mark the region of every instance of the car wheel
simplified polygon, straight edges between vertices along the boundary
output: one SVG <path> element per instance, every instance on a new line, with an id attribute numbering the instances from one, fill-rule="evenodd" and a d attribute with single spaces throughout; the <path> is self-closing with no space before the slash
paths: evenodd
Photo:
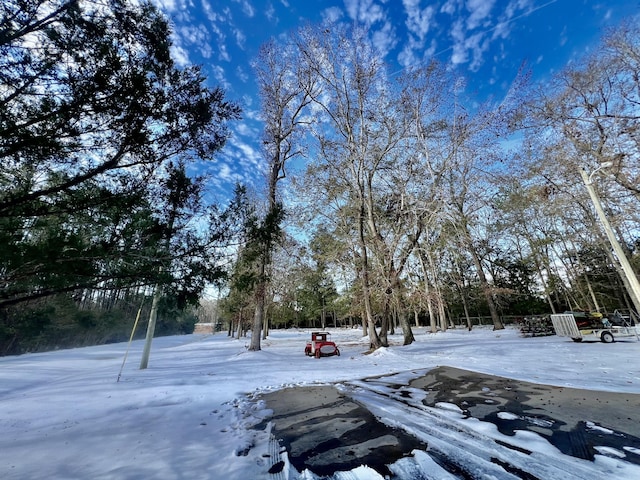
<path id="1" fill-rule="evenodd" d="M 614 342 L 614 337 L 612 333 L 607 331 L 606 331 L 601 334 L 601 341 L 605 343 L 610 343 Z"/>

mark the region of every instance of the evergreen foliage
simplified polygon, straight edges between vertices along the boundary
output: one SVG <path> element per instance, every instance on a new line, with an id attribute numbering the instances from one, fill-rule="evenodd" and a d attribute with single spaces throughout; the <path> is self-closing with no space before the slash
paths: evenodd
<path id="1" fill-rule="evenodd" d="M 71 338 L 84 328 L 95 332 L 94 341 L 107 341 L 112 333 L 120 338 L 119 328 L 112 324 L 111 333 L 97 334 L 99 330 L 109 331 L 110 318 L 132 323 L 131 314 L 112 313 L 124 297 L 138 297 L 147 285 L 164 285 L 168 302 L 180 311 L 196 301 L 207 283 L 223 277 L 216 248 L 224 242 L 226 214 L 201 204 L 202 180 L 187 177 L 185 164 L 196 159 L 209 159 L 226 143 L 228 121 L 239 118 L 240 108 L 226 99 L 221 88 L 208 88 L 198 66 L 177 68 L 170 55 L 170 30 L 167 21 L 149 1 L 136 5 L 122 0 L 109 0 L 100 4 L 78 0 L 7 0 L 0 9 L 0 307 L 1 321 L 0 353 L 34 347 L 25 339 L 45 335 L 48 329 L 62 325 L 52 317 L 63 315 Z M 78 309 L 60 310 L 60 303 L 73 302 Z M 114 296 L 115 301 L 106 308 L 100 299 Z M 194 219 L 204 222 L 204 232 L 193 227 Z"/>

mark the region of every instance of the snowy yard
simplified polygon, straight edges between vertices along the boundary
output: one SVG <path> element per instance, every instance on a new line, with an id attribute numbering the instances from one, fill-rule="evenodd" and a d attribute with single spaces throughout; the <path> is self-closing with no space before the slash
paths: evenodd
<path id="1" fill-rule="evenodd" d="M 380 418 L 424 437 L 427 443 L 452 455 L 472 455 L 483 448 L 482 439 L 500 439 L 501 435 L 491 423 L 464 418 L 454 405 L 428 410 L 418 419 L 394 403 L 381 401 L 384 382 L 365 389 L 364 378 L 392 374 L 407 381 L 438 366 L 448 366 L 536 383 L 600 391 L 640 394 L 640 343 L 633 339 L 612 343 L 575 343 L 559 337 L 522 338 L 514 328 L 495 332 L 488 328 L 427 334 L 424 329 L 415 329 L 416 343 L 400 347 L 402 336 L 391 336 L 392 346 L 365 356 L 369 341 L 357 330 L 330 330 L 342 356 L 316 359 L 302 353 L 311 332 L 295 330 L 273 331 L 259 352 L 247 352 L 248 339 L 234 340 L 224 334 L 155 338 L 148 370 L 138 370 L 142 341 L 133 343 L 119 383 L 117 379 L 127 346 L 120 344 L 0 358 L 0 479 L 202 479 L 319 478 L 307 471 L 299 474 L 290 469 L 277 475 L 269 475 L 269 432 L 252 428 L 272 414 L 258 395 L 289 387 L 335 384 Z M 517 445 L 531 453 L 525 462 L 549 469 L 537 478 L 640 479 L 640 445 L 630 444 L 619 450 L 602 448 L 593 462 L 562 454 L 540 436 L 527 432 L 516 432 Z M 432 464 L 428 452 L 415 451 L 414 459 L 433 475 L 425 478 L 458 478 Z M 369 468 L 361 467 L 334 478 L 367 479 L 383 478 Z M 520 478 L 497 467 L 490 471 L 478 470 L 478 478 Z M 640 410 L 640 395 L 628 408 Z M 393 471 L 402 476 L 402 464 Z M 552 476 L 565 468 L 565 476 Z"/>

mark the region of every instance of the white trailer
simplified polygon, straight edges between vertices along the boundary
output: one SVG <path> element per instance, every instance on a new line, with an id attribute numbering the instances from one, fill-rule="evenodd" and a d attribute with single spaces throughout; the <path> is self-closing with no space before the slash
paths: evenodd
<path id="1" fill-rule="evenodd" d="M 599 340 L 605 343 L 610 343 L 614 342 L 616 338 L 625 337 L 635 337 L 640 341 L 638 326 L 621 326 L 611 325 L 605 318 L 601 328 L 597 327 L 580 329 L 573 314 L 568 314 L 552 314 L 551 318 L 556 335 L 560 336 L 569 337 L 576 342 L 580 342 L 584 339 L 589 340 Z"/>

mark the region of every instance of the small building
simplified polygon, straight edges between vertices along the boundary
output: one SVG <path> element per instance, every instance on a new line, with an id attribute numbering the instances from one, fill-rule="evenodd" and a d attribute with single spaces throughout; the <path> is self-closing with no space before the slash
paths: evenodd
<path id="1" fill-rule="evenodd" d="M 193 333 L 196 334 L 213 334 L 214 332 L 214 324 L 212 323 L 197 323 L 194 325 L 194 329 Z"/>

